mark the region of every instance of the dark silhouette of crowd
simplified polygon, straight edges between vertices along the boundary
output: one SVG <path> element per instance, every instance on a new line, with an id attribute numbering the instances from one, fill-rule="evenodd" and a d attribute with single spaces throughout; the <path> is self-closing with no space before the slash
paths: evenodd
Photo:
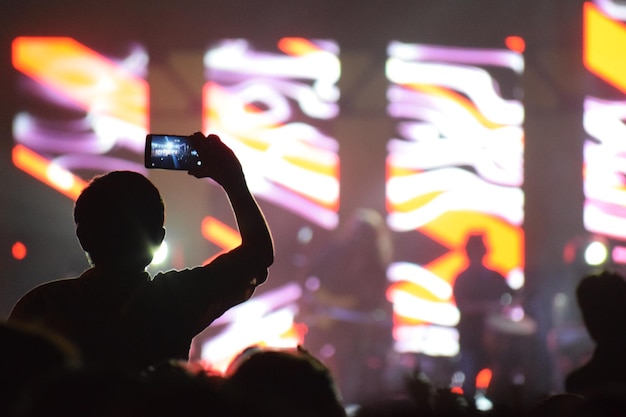
<path id="1" fill-rule="evenodd" d="M 576 294 L 583 321 L 596 347 L 589 361 L 565 377 L 565 392 L 546 392 L 529 403 L 495 403 L 491 409 L 482 409 L 472 394 L 433 383 L 421 368 L 406 373 L 403 386 L 392 394 L 374 392 L 357 404 L 347 404 L 330 368 L 304 346 L 289 348 L 250 346 L 234 359 L 225 373 L 219 374 L 189 361 L 188 353 L 192 339 L 230 308 L 251 298 L 257 286 L 264 283 L 274 256 L 272 237 L 263 215 L 247 186 L 242 167 L 233 152 L 215 135 L 190 135 L 203 163 L 188 173 L 196 178 L 212 178 L 226 192 L 242 238 L 240 246 L 205 265 L 151 276 L 145 271 L 164 235 L 164 204 L 157 189 L 145 176 L 127 171 L 116 171 L 93 179 L 77 200 L 74 212 L 77 235 L 93 266 L 78 277 L 53 281 L 36 287 L 19 300 L 8 319 L 0 324 L 0 416 L 13 417 L 153 417 L 207 416 L 230 417 L 441 417 L 474 416 L 567 417 L 626 416 L 626 282 L 622 276 L 608 271 L 581 278 Z M 499 287 L 487 301 L 492 305 L 507 289 L 501 278 L 488 271 Z M 459 307 L 473 307 L 462 298 L 474 289 L 458 287 Z M 466 272 L 483 271 L 477 260 Z M 482 244 L 477 245 L 476 260 L 485 255 Z"/>
<path id="2" fill-rule="evenodd" d="M 571 372 L 565 379 L 565 389 L 569 392 L 584 395 L 608 388 L 618 387 L 622 384 L 626 385 L 626 362 L 624 356 L 626 349 L 626 282 L 623 277 L 615 273 L 605 271 L 599 274 L 585 277 L 579 284 L 576 290 L 576 296 L 584 324 L 591 338 L 595 343 L 595 348 L 591 357 L 587 363 Z"/>
<path id="3" fill-rule="evenodd" d="M 571 417 L 626 416 L 626 385 L 621 383 L 599 384 L 587 393 L 554 393 L 539 399 L 528 407 L 516 408 L 504 404 L 487 411 L 478 410 L 468 398 L 445 387 L 436 386 L 419 369 L 407 374 L 403 391 L 394 396 L 375 396 L 351 409 L 347 408 L 329 369 L 301 346 L 290 348 L 249 347 L 237 356 L 224 374 L 212 373 L 196 364 L 180 360 L 163 361 L 140 372 L 81 361 L 79 351 L 67 341 L 50 332 L 20 324 L 2 323 L 0 333 L 4 354 L 0 357 L 0 415 L 10 417 L 49 417 L 84 416 L 107 417 L 189 416 L 250 417 L 445 417 L 478 416 Z"/>

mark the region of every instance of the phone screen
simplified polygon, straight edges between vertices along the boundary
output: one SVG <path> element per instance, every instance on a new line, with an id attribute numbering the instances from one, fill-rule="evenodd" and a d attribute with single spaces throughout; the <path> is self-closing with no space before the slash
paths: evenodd
<path id="1" fill-rule="evenodd" d="M 146 168 L 155 168 L 175 170 L 189 170 L 201 166 L 202 162 L 199 157 L 197 150 L 191 144 L 188 136 L 174 135 L 150 134 L 146 136 L 145 161 Z"/>

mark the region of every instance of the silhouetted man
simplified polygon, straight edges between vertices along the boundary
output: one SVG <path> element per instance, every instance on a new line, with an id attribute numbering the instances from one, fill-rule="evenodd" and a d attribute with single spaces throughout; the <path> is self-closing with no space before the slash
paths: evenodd
<path id="1" fill-rule="evenodd" d="M 266 280 L 269 266 L 273 263 L 273 243 L 265 220 L 255 200 L 249 191 L 239 161 L 231 150 L 214 134 L 208 137 L 196 132 L 191 138 L 203 163 L 201 167 L 190 170 L 188 174 L 200 178 L 209 177 L 221 185 L 227 194 L 238 225 L 242 240 L 241 245 L 204 266 L 157 274 L 153 279 L 145 270 L 164 237 L 164 205 L 158 190 L 147 178 L 135 172 L 117 171 L 93 179 L 76 201 L 74 212 L 77 236 L 93 267 L 76 278 L 59 280 L 43 284 L 30 291 L 14 307 L 8 320 L 35 323 L 57 332 L 75 343 L 88 363 L 111 364 L 137 370 L 171 359 L 187 359 L 192 338 L 204 329 L 231 307 L 248 299 L 256 287 Z"/>
<path id="2" fill-rule="evenodd" d="M 484 264 L 484 258 L 487 253 L 487 249 L 482 235 L 471 235 L 467 240 L 465 249 L 469 263 L 468 267 L 457 276 L 454 284 L 453 291 L 456 304 L 460 312 L 460 318 L 458 326 L 461 361 L 461 368 L 465 375 L 464 392 L 470 399 L 475 393 L 475 380 L 479 371 L 490 364 L 490 360 L 486 342 L 486 321 L 490 314 L 500 312 L 503 306 L 500 301 L 504 295 L 511 292 L 504 277 L 496 271 L 487 268 Z"/>
<path id="3" fill-rule="evenodd" d="M 566 392 L 586 395 L 594 391 L 614 386 L 626 387 L 626 281 L 620 275 L 606 271 L 599 274 L 584 277 L 578 285 L 576 291 L 577 301 L 582 314 L 583 321 L 591 338 L 596 344 L 593 354 L 587 363 L 567 375 L 565 382 Z"/>

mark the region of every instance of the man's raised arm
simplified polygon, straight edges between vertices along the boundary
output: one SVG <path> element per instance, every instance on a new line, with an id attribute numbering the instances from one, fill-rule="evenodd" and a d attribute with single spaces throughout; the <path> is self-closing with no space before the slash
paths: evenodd
<path id="1" fill-rule="evenodd" d="M 198 150 L 202 163 L 201 167 L 189 171 L 189 174 L 199 178 L 209 177 L 222 186 L 228 197 L 234 214 L 242 241 L 241 245 L 234 250 L 238 256 L 259 274 L 256 278 L 256 285 L 260 284 L 267 278 L 267 269 L 274 261 L 274 247 L 272 237 L 265 219 L 255 199 L 249 191 L 241 165 L 234 153 L 215 135 L 210 135 L 206 138 L 200 133 L 194 133 L 192 139 Z"/>

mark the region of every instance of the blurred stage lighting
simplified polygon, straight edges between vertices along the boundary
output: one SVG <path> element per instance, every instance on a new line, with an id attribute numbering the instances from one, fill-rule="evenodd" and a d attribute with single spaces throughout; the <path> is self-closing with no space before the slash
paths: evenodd
<path id="1" fill-rule="evenodd" d="M 154 255 L 153 260 L 151 263 L 152 266 L 162 264 L 168 257 L 169 252 L 167 243 L 164 240 L 157 250 Z"/>
<path id="2" fill-rule="evenodd" d="M 606 245 L 602 242 L 598 241 L 591 241 L 586 247 L 584 253 L 584 259 L 587 264 L 591 266 L 599 266 L 607 262 L 608 256 L 608 249 Z"/>

